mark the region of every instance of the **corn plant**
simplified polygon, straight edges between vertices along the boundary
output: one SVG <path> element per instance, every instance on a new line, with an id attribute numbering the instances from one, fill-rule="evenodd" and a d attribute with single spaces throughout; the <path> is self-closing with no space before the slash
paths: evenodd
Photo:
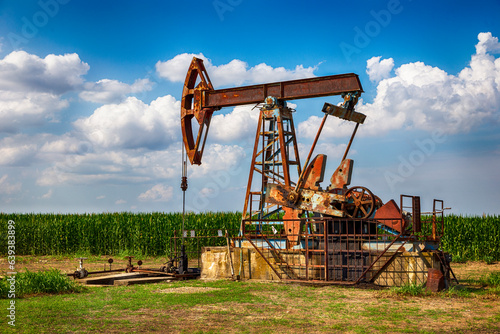
<path id="1" fill-rule="evenodd" d="M 500 216 L 482 216 L 484 217 L 474 216 L 470 217 L 464 216 L 450 215 L 445 218 L 445 231 L 442 241 L 442 249 L 463 260 L 475 260 L 473 261 L 484 260 L 489 262 L 500 260 Z"/>
<path id="2" fill-rule="evenodd" d="M 7 255 L 7 229 L 9 220 L 15 221 L 16 233 L 16 255 L 65 255 L 78 254 L 101 255 L 138 254 L 157 256 L 164 256 L 172 245 L 171 242 L 175 232 L 178 237 L 182 236 L 182 213 L 135 213 L 123 212 L 121 213 L 61 214 L 0 214 L 0 254 Z M 500 216 L 464 216 L 450 215 L 445 217 L 444 235 L 441 240 L 443 250 L 464 261 L 469 260 L 500 261 Z M 188 213 L 185 217 L 184 228 L 188 232 L 184 242 L 189 251 L 201 246 L 221 246 L 226 244 L 225 238 L 207 236 L 218 236 L 218 230 L 238 231 L 241 220 L 241 212 L 207 212 L 198 214 Z M 190 238 L 191 229 L 204 234 L 208 237 L 197 239 Z"/>
<path id="3" fill-rule="evenodd" d="M 127 253 L 156 256 L 165 255 L 170 245 L 170 240 L 175 234 L 182 236 L 182 213 L 124 213 L 76 214 L 0 214 L 0 230 L 4 237 L 0 238 L 0 254 L 7 254 L 7 222 L 11 220 L 15 221 L 16 233 L 16 255 L 66 255 L 71 254 L 114 255 Z M 199 214 L 189 213 L 185 216 L 184 230 L 211 230 L 216 236 L 218 229 L 227 230 L 234 230 L 239 228 L 241 214 L 236 212 L 218 213 L 207 212 Z M 222 244 L 223 238 L 205 238 L 200 241 L 196 241 L 186 238 L 186 243 L 188 247 L 202 246 L 214 245 L 218 242 Z"/>

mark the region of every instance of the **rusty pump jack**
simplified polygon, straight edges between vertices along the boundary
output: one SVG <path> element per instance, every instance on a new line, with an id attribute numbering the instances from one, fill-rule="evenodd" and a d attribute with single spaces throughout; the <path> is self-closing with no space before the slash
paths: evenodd
<path id="1" fill-rule="evenodd" d="M 262 220 L 283 211 L 284 230 L 290 247 L 296 245 L 301 223 L 299 217 L 306 212 L 335 217 L 366 218 L 370 217 L 381 203 L 366 187 L 346 188 L 350 184 L 353 165 L 353 161 L 346 158 L 359 124 L 363 123 L 366 116 L 355 111 L 354 108 L 363 90 L 357 75 L 352 73 L 216 90 L 213 87 L 202 60 L 194 57 L 189 67 L 183 89 L 181 105 L 181 122 L 184 146 L 191 164 L 201 164 L 202 157 L 212 114 L 221 108 L 250 104 L 261 104 L 260 113 L 243 211 L 242 228 L 244 219 Z M 341 107 L 327 103 L 323 107 L 324 116 L 303 168 L 301 167 L 293 119 L 293 110 L 288 107 L 286 101 L 300 99 L 329 96 L 340 95 L 345 99 Z M 329 115 L 338 117 L 356 124 L 340 165 L 331 177 L 331 184 L 323 191 L 320 186 L 324 176 L 327 155 L 319 154 L 310 162 L 311 157 L 326 120 Z M 299 179 L 293 182 L 292 175 L 294 165 Z M 193 133 L 193 121 L 198 128 L 196 140 Z M 252 203 L 258 203 L 255 210 Z"/>

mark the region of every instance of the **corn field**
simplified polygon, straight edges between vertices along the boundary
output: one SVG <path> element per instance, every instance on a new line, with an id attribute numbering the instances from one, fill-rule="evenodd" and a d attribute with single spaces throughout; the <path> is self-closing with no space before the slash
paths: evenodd
<path id="1" fill-rule="evenodd" d="M 0 219 L 3 238 L 0 239 L 0 254 L 7 254 L 7 222 L 12 219 L 15 223 L 16 255 L 59 255 L 78 254 L 101 255 L 138 254 L 154 256 L 162 256 L 168 253 L 175 232 L 181 237 L 182 223 L 182 213 L 103 213 L 101 214 L 0 214 Z M 209 213 L 200 214 L 186 214 L 184 230 L 213 230 L 212 235 L 217 235 L 218 229 L 233 231 L 238 229 L 241 219 L 241 213 Z M 209 245 L 226 244 L 226 240 L 222 238 L 207 238 L 202 241 Z"/>
<path id="2" fill-rule="evenodd" d="M 3 236 L 0 240 L 0 254 L 7 255 L 7 227 L 9 219 L 15 221 L 16 255 L 68 255 L 81 254 L 102 255 L 139 254 L 153 256 L 163 256 L 168 253 L 175 230 L 180 237 L 182 228 L 182 213 L 102 213 L 100 214 L 0 214 L 0 228 Z M 495 261 L 500 261 L 500 216 L 470 217 L 451 215 L 445 217 L 445 232 L 442 241 L 442 249 L 452 254 L 455 259 Z M 234 233 L 239 228 L 241 213 L 236 212 L 216 213 L 209 212 L 200 214 L 187 214 L 185 220 L 185 230 L 197 230 L 212 231 L 206 235 L 216 236 L 219 230 L 228 230 Z M 214 246 L 227 244 L 225 238 L 207 238 L 200 239 L 203 246 Z M 186 240 L 188 249 L 195 246 L 189 236 Z"/>
<path id="3" fill-rule="evenodd" d="M 487 262 L 500 261 L 500 216 L 495 215 L 491 216 L 475 216 L 467 217 L 454 215 L 450 215 L 445 217 L 444 237 L 442 239 L 442 249 L 453 255 L 456 260 L 472 260 L 474 261 L 483 260 Z"/>

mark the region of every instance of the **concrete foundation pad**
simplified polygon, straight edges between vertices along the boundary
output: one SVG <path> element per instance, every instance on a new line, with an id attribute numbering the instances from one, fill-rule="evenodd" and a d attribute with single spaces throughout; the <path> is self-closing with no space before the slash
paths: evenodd
<path id="1" fill-rule="evenodd" d="M 114 281 L 114 285 L 117 286 L 126 286 L 130 285 L 143 284 L 156 283 L 175 280 L 175 278 L 173 277 L 169 277 L 161 276 L 159 277 L 147 277 L 130 279 L 116 280 Z"/>
<path id="2" fill-rule="evenodd" d="M 202 251 L 201 264 L 201 279 L 231 279 L 233 270 L 235 278 L 238 274 L 242 280 L 280 281 L 279 277 L 270 266 L 267 261 L 279 272 L 280 263 L 271 258 L 265 259 L 252 247 L 244 248 L 231 248 L 232 270 L 227 247 L 205 247 Z M 374 284 L 381 286 L 400 286 L 410 284 L 422 284 L 427 283 L 428 268 L 440 268 L 440 262 L 432 252 L 408 251 L 405 247 L 404 251 L 400 251 L 392 258 L 394 251 L 387 251 L 373 266 L 367 273 L 365 277 L 366 282 L 372 279 Z M 337 263 L 337 254 L 331 251 L 328 265 L 329 273 L 329 282 L 340 281 L 346 284 L 352 284 L 377 257 L 377 251 L 373 252 L 370 256 L 366 256 L 366 263 L 358 264 L 360 268 L 346 268 L 345 264 Z M 299 251 L 281 251 L 281 256 L 288 264 L 289 268 L 300 267 L 302 277 L 297 277 L 298 281 L 305 280 L 305 254 Z M 324 261 L 321 257 L 317 257 L 309 263 L 308 278 L 319 281 L 325 278 Z M 418 245 L 409 245 L 407 249 L 416 250 L 422 246 Z M 390 261 L 375 277 L 373 276 L 389 261 Z M 400 248 L 395 246 L 395 250 Z"/>
<path id="3" fill-rule="evenodd" d="M 119 280 L 130 279 L 134 279 L 143 277 L 147 277 L 149 275 L 146 273 L 123 273 L 119 274 L 109 275 L 104 276 L 94 277 L 89 277 L 84 279 L 78 280 L 78 282 L 89 285 L 113 285 L 115 281 Z"/>
<path id="4" fill-rule="evenodd" d="M 231 279 L 233 270 L 235 277 L 239 275 L 241 280 L 251 279 L 275 281 L 280 279 L 270 267 L 267 263 L 254 248 L 231 248 L 232 264 L 231 270 L 231 262 L 228 255 L 227 247 L 223 246 L 221 247 L 205 247 L 202 249 L 201 262 L 202 263 L 201 274 L 201 279 Z"/>

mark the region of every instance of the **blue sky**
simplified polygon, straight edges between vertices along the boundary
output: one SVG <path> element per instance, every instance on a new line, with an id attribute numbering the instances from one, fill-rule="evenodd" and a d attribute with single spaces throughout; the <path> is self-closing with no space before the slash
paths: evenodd
<path id="1" fill-rule="evenodd" d="M 405 0 L 334 2 L 221 0 L 209 1 L 90 1 L 62 0 L 18 1 L 0 1 L 0 212 L 181 211 L 179 102 L 185 74 L 192 55 L 203 57 L 215 88 L 352 72 L 359 74 L 365 92 L 356 110 L 367 114 L 367 122 L 360 127 L 349 157 L 355 161 L 352 185 L 366 185 L 385 202 L 402 194 L 421 195 L 425 210 L 429 209 L 433 198 L 443 199 L 455 214 L 500 214 L 500 136 L 499 131 L 500 99 L 500 3 L 496 1 L 415 1 Z M 190 167 L 187 206 L 194 211 L 242 210 L 257 115 L 249 106 L 223 109 L 214 116 L 202 165 Z M 295 124 L 304 159 L 320 121 L 323 102 L 340 103 L 337 97 L 292 101 L 296 105 Z M 330 119 L 316 152 L 328 154 L 327 175 L 336 170 L 353 126 Z"/>

